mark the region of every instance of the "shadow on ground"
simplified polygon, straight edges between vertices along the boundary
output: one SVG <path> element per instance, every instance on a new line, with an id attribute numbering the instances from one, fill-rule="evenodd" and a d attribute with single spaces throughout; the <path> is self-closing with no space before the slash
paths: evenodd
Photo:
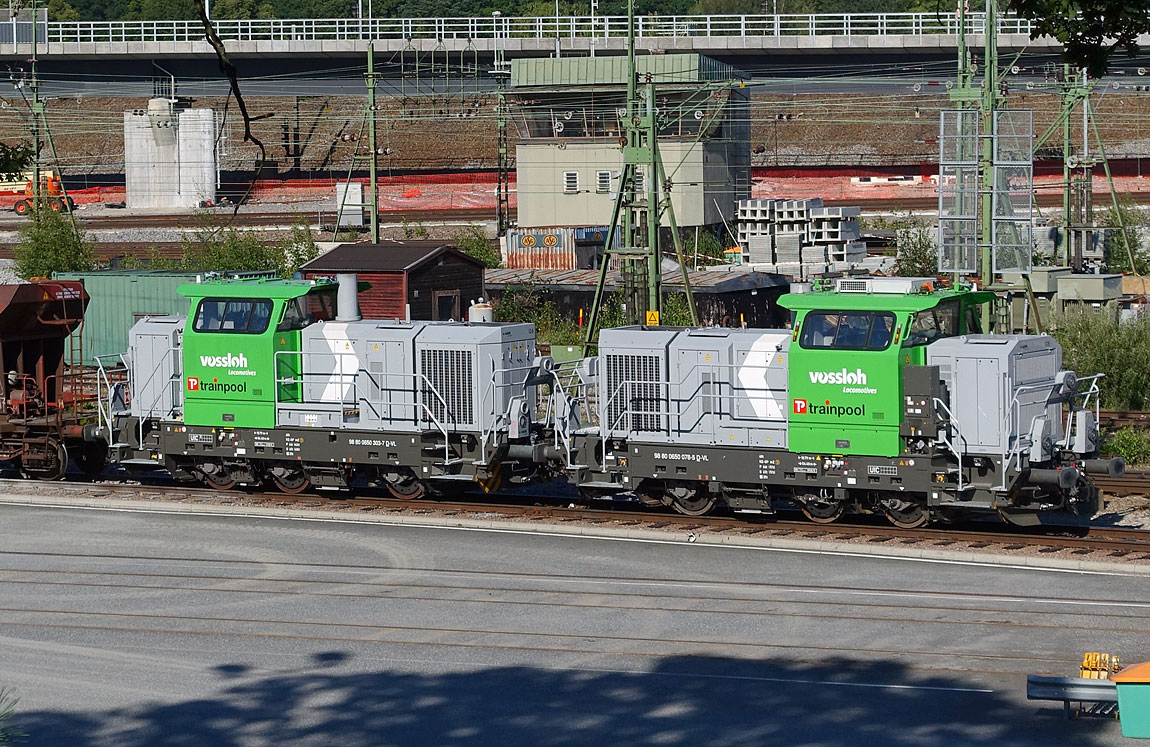
<path id="1" fill-rule="evenodd" d="M 307 669 L 272 673 L 236 664 L 215 668 L 220 684 L 210 696 L 185 702 L 94 713 L 47 711 L 19 713 L 17 724 L 32 745 L 215 745 L 559 745 L 592 744 L 738 745 L 901 746 L 1101 744 L 1115 738 L 1114 722 L 1064 720 L 1060 710 L 1016 703 L 1024 678 L 1005 675 L 992 692 L 972 692 L 985 686 L 961 677 L 916 671 L 895 663 L 831 661 L 816 664 L 698 657 L 667 658 L 650 672 L 502 667 L 430 675 L 381 670 L 363 673 L 345 671 L 362 663 L 338 651 L 315 655 Z"/>

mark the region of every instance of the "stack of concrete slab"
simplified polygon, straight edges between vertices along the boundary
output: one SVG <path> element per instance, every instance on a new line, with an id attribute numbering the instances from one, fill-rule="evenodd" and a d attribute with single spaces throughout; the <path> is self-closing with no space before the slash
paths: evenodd
<path id="1" fill-rule="evenodd" d="M 859 263 L 866 259 L 866 246 L 861 242 L 858 221 L 859 207 L 825 207 L 821 198 L 795 200 L 760 199 L 744 200 L 739 202 L 737 238 L 744 251 L 743 262 L 747 264 L 770 263 L 796 267 L 829 263 Z"/>

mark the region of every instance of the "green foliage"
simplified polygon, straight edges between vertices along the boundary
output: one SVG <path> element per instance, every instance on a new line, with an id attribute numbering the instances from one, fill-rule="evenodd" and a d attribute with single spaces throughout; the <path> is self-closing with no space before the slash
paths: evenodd
<path id="1" fill-rule="evenodd" d="M 20 240 L 14 251 L 16 272 L 21 278 L 50 277 L 53 272 L 74 272 L 94 269 L 97 263 L 93 246 L 85 234 L 66 213 L 50 210 L 43 199 L 38 210 L 34 211 L 32 218 L 20 231 Z"/>
<path id="2" fill-rule="evenodd" d="M 273 271 L 286 280 L 294 277 L 300 266 L 319 255 L 320 251 L 308 226 L 302 221 L 295 224 L 283 239 L 270 244 L 256 232 L 231 227 L 219 228 L 206 224 L 183 242 L 183 257 L 178 260 L 162 256 L 153 251 L 145 258 L 126 256 L 120 264 L 126 269 L 174 270 L 217 272 Z"/>
<path id="3" fill-rule="evenodd" d="M 258 0 L 214 0 L 211 4 L 211 14 L 213 19 L 266 19 L 275 17 L 275 8 L 268 2 L 262 2 Z"/>
<path id="4" fill-rule="evenodd" d="M 402 231 L 404 238 L 408 240 L 419 239 L 427 239 L 429 236 L 429 230 L 421 223 L 410 223 L 405 215 L 402 220 Z"/>
<path id="5" fill-rule="evenodd" d="M 0 693 L 0 747 L 20 741 L 27 735 L 10 726 L 10 721 L 15 712 L 15 707 L 18 701 L 14 691 L 9 688 L 1 688 Z"/>
<path id="6" fill-rule="evenodd" d="M 666 293 L 663 300 L 663 312 L 661 322 L 663 326 L 693 326 L 693 321 L 685 293 Z"/>
<path id="7" fill-rule="evenodd" d="M 725 247 L 711 232 L 701 231 L 698 236 L 697 243 L 693 232 L 689 234 L 682 244 L 686 263 L 691 267 L 695 266 L 704 267 L 724 264 L 728 261 L 724 253 Z"/>
<path id="8" fill-rule="evenodd" d="M 65 0 L 48 0 L 46 6 L 48 14 L 49 20 L 55 22 L 64 22 L 80 20 L 80 14 L 70 3 Z"/>
<path id="9" fill-rule="evenodd" d="M 1112 457 L 1121 457 L 1129 465 L 1142 465 L 1150 463 L 1150 433 L 1132 426 L 1122 428 L 1105 438 L 1102 445 L 1102 453 Z"/>
<path id="10" fill-rule="evenodd" d="M 128 0 L 127 6 L 124 12 L 123 20 L 190 20 L 198 18 L 194 3 L 190 0 Z"/>
<path id="11" fill-rule="evenodd" d="M 893 274 L 904 277 L 932 277 L 938 274 L 937 244 L 935 226 L 908 212 L 889 217 L 881 216 L 859 220 L 860 230 L 882 230 L 893 231 L 895 235 L 896 260 L 893 269 Z"/>
<path id="12" fill-rule="evenodd" d="M 15 145 L 0 143 L 0 175 L 9 180 L 19 180 L 31 165 L 34 158 L 34 149 L 30 143 L 19 143 Z"/>
<path id="13" fill-rule="evenodd" d="M 1075 311 L 1054 316 L 1051 321 L 1052 334 L 1062 346 L 1064 369 L 1075 371 L 1080 377 L 1102 372 L 1106 376 L 1101 381 L 1101 404 L 1105 409 L 1126 410 L 1144 410 L 1150 403 L 1150 318 L 1121 323 L 1111 316 L 1087 311 Z"/>
<path id="14" fill-rule="evenodd" d="M 468 226 L 455 235 L 454 239 L 456 246 L 469 255 L 483 262 L 486 268 L 497 268 L 501 266 L 501 256 L 499 251 L 487 238 L 482 228 L 475 226 Z"/>
<path id="15" fill-rule="evenodd" d="M 582 330 L 577 326 L 577 321 L 566 317 L 558 309 L 550 296 L 550 292 L 533 283 L 519 285 L 507 286 L 499 302 L 495 304 L 494 312 L 496 321 L 517 322 L 533 322 L 536 326 L 538 340 L 555 345 L 573 345 L 582 342 Z"/>
<path id="16" fill-rule="evenodd" d="M 1106 259 L 1106 268 L 1109 273 L 1131 273 L 1130 255 L 1132 250 L 1134 257 L 1136 274 L 1142 275 L 1150 272 L 1150 252 L 1144 247 L 1137 228 L 1150 222 L 1150 217 L 1143 208 L 1136 207 L 1128 202 L 1126 204 L 1120 203 L 1117 210 L 1112 208 L 1104 212 L 1100 218 L 1099 223 L 1112 229 Z M 1120 229 L 1124 224 L 1126 231 Z M 1129 238 L 1129 250 L 1126 244 Z"/>
<path id="17" fill-rule="evenodd" d="M 1137 54 L 1139 35 L 1150 33 L 1150 8 L 1145 0 L 1006 0 L 1005 9 L 1033 22 L 1032 38 L 1050 36 L 1059 40 L 1063 46 L 1062 58 L 1074 68 L 1085 68 L 1091 77 L 1100 78 L 1106 73 L 1113 55 L 1119 50 L 1124 50 L 1131 58 Z"/>
<path id="18" fill-rule="evenodd" d="M 306 222 L 300 220 L 294 224 L 285 238 L 275 245 L 281 256 L 279 267 L 281 277 L 289 279 L 295 276 L 300 266 L 317 257 L 321 253 L 313 235 Z"/>

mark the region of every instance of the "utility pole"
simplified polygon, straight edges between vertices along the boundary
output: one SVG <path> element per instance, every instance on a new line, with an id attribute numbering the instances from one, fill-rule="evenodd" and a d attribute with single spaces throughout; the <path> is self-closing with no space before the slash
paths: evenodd
<path id="1" fill-rule="evenodd" d="M 639 94 L 637 68 L 635 58 L 635 23 L 634 0 L 628 0 L 626 101 L 622 109 L 621 123 L 626 134 L 620 139 L 623 153 L 623 165 L 609 229 L 607 233 L 597 287 L 585 334 L 585 351 L 594 345 L 606 292 L 608 271 L 613 257 L 618 257 L 625 323 L 658 326 L 662 317 L 662 284 L 660 238 L 662 219 L 665 214 L 672 237 L 693 325 L 698 320 L 670 195 L 671 183 L 664 170 L 658 148 L 659 121 L 656 111 L 655 83 L 648 74 L 643 94 Z M 642 192 L 638 187 L 636 177 L 642 166 L 644 179 Z M 618 237 L 621 247 L 615 247 Z"/>
<path id="2" fill-rule="evenodd" d="M 380 153 L 377 141 L 376 124 L 376 91 L 379 75 L 374 69 L 373 51 L 374 45 L 374 40 L 369 40 L 367 56 L 367 70 L 365 77 L 368 93 L 369 141 L 371 152 L 369 162 L 370 190 L 370 226 L 372 243 L 380 244 L 379 210 L 378 205 L 377 160 Z"/>
<path id="3" fill-rule="evenodd" d="M 494 64 L 491 74 L 496 80 L 497 94 L 497 234 L 503 236 L 511 225 L 509 189 L 510 183 L 510 168 L 506 89 L 510 73 L 506 66 L 503 46 L 501 42 L 502 34 L 499 28 L 501 13 L 495 10 L 492 14 L 494 40 Z"/>
<path id="4" fill-rule="evenodd" d="M 41 193 L 41 161 L 40 148 L 41 126 L 44 113 L 44 105 L 38 96 L 39 84 L 37 70 L 38 42 L 38 25 L 36 0 L 31 0 L 30 4 L 32 21 L 32 53 L 30 61 L 30 76 L 28 87 L 31 93 L 32 128 L 33 150 L 32 208 L 34 220 L 39 214 Z"/>

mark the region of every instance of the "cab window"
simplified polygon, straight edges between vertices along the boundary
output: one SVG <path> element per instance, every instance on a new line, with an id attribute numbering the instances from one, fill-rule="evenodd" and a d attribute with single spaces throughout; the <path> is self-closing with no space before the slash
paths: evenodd
<path id="1" fill-rule="evenodd" d="M 282 320 L 278 326 L 276 331 L 299 330 L 315 322 L 329 321 L 335 318 L 336 312 L 336 293 L 333 289 L 319 292 L 311 292 L 303 296 L 287 301 L 285 305 L 285 310 Z"/>
<path id="2" fill-rule="evenodd" d="M 957 301 L 948 301 L 934 308 L 925 310 L 915 313 L 912 317 L 908 332 L 903 343 L 904 347 L 909 347 L 927 344 L 937 339 L 959 335 L 959 310 Z"/>
<path id="3" fill-rule="evenodd" d="M 892 314 L 884 312 L 819 312 L 809 313 L 804 320 L 800 347 L 812 349 L 868 350 L 877 351 L 886 349 L 891 343 L 895 320 Z"/>
<path id="4" fill-rule="evenodd" d="M 234 299 L 208 298 L 200 301 L 197 310 L 193 327 L 196 332 L 211 332 L 253 334 L 261 334 L 268 329 L 272 311 L 272 301 L 265 299 Z"/>

